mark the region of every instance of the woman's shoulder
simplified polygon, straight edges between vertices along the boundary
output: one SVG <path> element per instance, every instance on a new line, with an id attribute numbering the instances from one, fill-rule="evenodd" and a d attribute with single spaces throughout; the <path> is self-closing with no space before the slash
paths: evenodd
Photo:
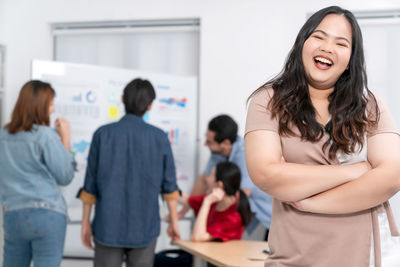
<path id="1" fill-rule="evenodd" d="M 45 125 L 33 125 L 32 130 L 33 133 L 37 132 L 38 134 L 47 135 L 52 135 L 56 134 L 56 130 L 55 129 Z"/>
<path id="2" fill-rule="evenodd" d="M 380 97 L 375 94 L 371 94 L 367 96 L 367 112 L 369 119 L 377 122 L 368 127 L 368 136 L 372 136 L 381 133 L 386 133 L 390 132 L 400 134 L 398 126 L 388 107 Z"/>
<path id="3" fill-rule="evenodd" d="M 274 90 L 270 87 L 261 87 L 253 93 L 250 99 L 249 106 L 248 105 L 245 133 L 246 134 L 252 131 L 259 130 L 268 130 L 276 132 L 280 131 L 279 130 L 279 125 L 278 116 L 272 116 L 270 101 L 271 101 L 274 93 Z"/>
<path id="4" fill-rule="evenodd" d="M 272 87 L 271 86 L 265 87 L 267 86 L 263 86 L 254 91 L 250 97 L 250 101 L 253 101 L 257 103 L 264 103 L 268 104 L 270 100 L 273 96 L 274 95 L 274 91 Z"/>
<path id="5" fill-rule="evenodd" d="M 9 140 L 27 143 L 30 143 L 42 146 L 46 145 L 49 141 L 54 140 L 59 140 L 59 136 L 54 129 L 47 126 L 34 124 L 29 131 L 22 130 L 15 133 L 10 134 L 5 128 L 0 129 L 0 138 L 5 140 Z"/>
<path id="6" fill-rule="evenodd" d="M 55 129 L 48 126 L 42 125 L 35 125 L 32 127 L 31 134 L 36 137 L 36 139 L 40 142 L 45 142 L 50 139 L 54 139 L 54 138 L 58 139 L 58 135 Z"/>
<path id="7" fill-rule="evenodd" d="M 377 119 L 377 121 L 379 121 L 382 114 L 384 114 L 389 111 L 389 110 L 385 103 L 380 96 L 376 94 L 371 92 L 371 93 L 366 95 L 367 102 L 367 106 L 366 110 L 369 118 L 372 119 Z"/>

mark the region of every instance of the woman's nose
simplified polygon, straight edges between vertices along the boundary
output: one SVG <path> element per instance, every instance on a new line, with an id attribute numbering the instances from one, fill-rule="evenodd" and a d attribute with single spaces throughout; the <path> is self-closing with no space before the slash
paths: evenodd
<path id="1" fill-rule="evenodd" d="M 320 49 L 322 51 L 328 53 L 332 53 L 333 49 L 333 43 L 327 40 L 325 41 L 322 43 L 321 42 Z"/>

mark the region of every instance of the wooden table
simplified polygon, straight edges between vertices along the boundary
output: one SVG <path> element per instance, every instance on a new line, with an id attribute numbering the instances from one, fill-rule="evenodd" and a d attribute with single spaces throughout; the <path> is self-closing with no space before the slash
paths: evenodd
<path id="1" fill-rule="evenodd" d="M 220 267 L 263 267 L 265 259 L 267 258 L 267 254 L 262 251 L 269 248 L 267 242 L 257 241 L 234 240 L 226 242 L 196 242 L 179 240 L 174 243 L 185 251 L 195 256 L 197 256 L 208 262 Z"/>

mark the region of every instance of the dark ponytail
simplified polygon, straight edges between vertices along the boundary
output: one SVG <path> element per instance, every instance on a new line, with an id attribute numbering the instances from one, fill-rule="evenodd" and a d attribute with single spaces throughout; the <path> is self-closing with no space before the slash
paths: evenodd
<path id="1" fill-rule="evenodd" d="M 254 215 L 251 210 L 247 195 L 240 189 L 239 192 L 240 192 L 239 197 L 239 204 L 237 208 L 238 211 L 241 216 L 243 225 L 246 227 L 250 222 L 252 218 Z"/>
<path id="2" fill-rule="evenodd" d="M 245 227 L 249 224 L 253 216 L 248 199 L 246 195 L 240 188 L 241 179 L 241 175 L 239 167 L 235 164 L 231 162 L 222 162 L 216 165 L 216 181 L 222 181 L 226 195 L 231 196 L 236 195 L 237 192 L 239 192 L 239 203 L 237 209 L 242 219 L 242 223 Z"/>

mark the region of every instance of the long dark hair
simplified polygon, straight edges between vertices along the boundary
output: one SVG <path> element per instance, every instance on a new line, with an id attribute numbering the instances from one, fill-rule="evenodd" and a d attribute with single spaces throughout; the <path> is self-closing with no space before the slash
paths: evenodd
<path id="1" fill-rule="evenodd" d="M 226 195 L 231 196 L 235 195 L 238 191 L 240 192 L 239 197 L 239 203 L 237 207 L 237 211 L 238 211 L 242 219 L 242 224 L 246 227 L 249 223 L 253 216 L 248 199 L 245 193 L 240 189 L 241 177 L 241 173 L 239 167 L 235 164 L 231 162 L 222 162 L 216 165 L 216 181 L 222 181 Z"/>
<path id="2" fill-rule="evenodd" d="M 336 6 L 332 6 L 320 10 L 311 16 L 302 27 L 288 56 L 283 70 L 275 77 L 253 92 L 249 99 L 261 90 L 272 88 L 274 92 L 273 96 L 268 104 L 272 118 L 279 117 L 279 133 L 287 136 L 296 134 L 289 128 L 290 124 L 297 126 L 301 135 L 301 139 L 313 142 L 319 141 L 323 136 L 325 132 L 329 133 L 329 138 L 322 148 L 329 148 L 329 156 L 332 160 L 339 150 L 347 154 L 356 152 L 357 146 L 362 149 L 365 141 L 364 137 L 368 126 L 374 126 L 379 119 L 379 111 L 376 99 L 367 86 L 367 77 L 366 73 L 361 30 L 353 14 L 349 11 Z M 308 89 L 308 84 L 302 59 L 303 46 L 305 42 L 324 18 L 330 14 L 343 15 L 351 25 L 352 31 L 352 52 L 348 67 L 337 80 L 333 92 L 328 96 L 331 121 L 324 127 L 316 121 L 314 108 L 311 101 Z M 367 104 L 370 100 L 372 113 L 367 114 Z"/>
<path id="3" fill-rule="evenodd" d="M 49 109 L 51 101 L 54 100 L 55 92 L 49 83 L 47 83 L 37 80 L 31 80 L 23 85 L 12 113 L 11 120 L 5 127 L 11 135 L 21 131 L 31 131 L 33 124 L 50 126 L 50 118 Z"/>

